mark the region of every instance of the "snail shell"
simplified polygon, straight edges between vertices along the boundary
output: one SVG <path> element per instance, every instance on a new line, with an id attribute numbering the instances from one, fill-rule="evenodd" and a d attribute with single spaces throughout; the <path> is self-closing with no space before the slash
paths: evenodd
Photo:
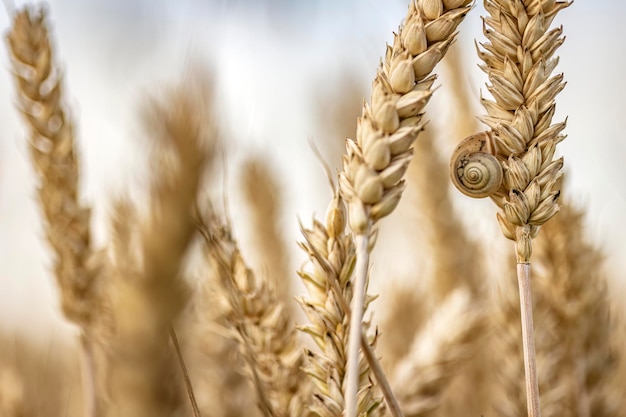
<path id="1" fill-rule="evenodd" d="M 464 194 L 474 198 L 482 198 L 487 197 L 493 194 L 500 188 L 503 178 L 503 171 L 500 162 L 495 155 L 495 148 L 492 136 L 489 132 L 482 132 L 465 138 L 457 147 L 452 155 L 450 165 L 450 171 L 451 179 L 456 188 Z"/>

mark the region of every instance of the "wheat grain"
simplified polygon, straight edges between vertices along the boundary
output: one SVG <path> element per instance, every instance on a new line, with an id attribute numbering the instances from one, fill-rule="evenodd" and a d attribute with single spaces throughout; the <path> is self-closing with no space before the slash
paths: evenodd
<path id="1" fill-rule="evenodd" d="M 191 361 L 190 372 L 202 414 L 218 417 L 259 416 L 255 406 L 256 397 L 247 377 L 242 371 L 245 367 L 245 361 L 239 353 L 239 345 L 234 330 L 230 328 L 228 316 L 230 308 L 224 296 L 218 277 L 210 270 L 199 272 L 199 277 L 196 281 L 198 286 L 193 293 L 191 315 L 186 321 L 188 327 L 182 340 L 187 342 L 186 357 Z"/>
<path id="2" fill-rule="evenodd" d="M 531 255 L 531 238 L 536 236 L 539 227 L 552 217 L 558 210 L 557 200 L 559 195 L 557 184 L 563 163 L 562 159 L 553 160 L 556 144 L 565 138 L 561 133 L 565 126 L 564 122 L 551 124 L 555 108 L 555 97 L 564 87 L 562 74 L 551 76 L 558 62 L 553 56 L 557 48 L 563 43 L 562 28 L 548 30 L 556 14 L 571 3 L 507 0 L 489 0 L 484 3 L 489 15 L 485 20 L 485 35 L 490 42 L 483 45 L 484 50 L 479 50 L 479 55 L 485 64 L 481 67 L 487 74 L 491 83 L 487 87 L 495 100 L 481 99 L 488 114 L 480 119 L 492 129 L 492 135 L 496 145 L 496 155 L 501 158 L 504 171 L 503 187 L 491 198 L 503 209 L 503 215 L 499 214 L 498 219 L 505 237 L 516 241 L 516 251 L 519 264 L 528 262 Z"/>
<path id="3" fill-rule="evenodd" d="M 25 404 L 24 391 L 24 382 L 16 370 L 6 365 L 0 366 L 0 415 L 4 416 L 25 417 L 28 415 Z"/>

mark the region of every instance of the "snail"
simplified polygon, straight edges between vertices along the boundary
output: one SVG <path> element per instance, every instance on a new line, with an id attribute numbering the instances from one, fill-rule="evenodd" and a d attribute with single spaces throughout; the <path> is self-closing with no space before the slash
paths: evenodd
<path id="1" fill-rule="evenodd" d="M 482 198 L 487 197 L 493 194 L 499 189 L 503 179 L 503 171 L 500 162 L 495 155 L 495 147 L 492 135 L 488 132 L 482 132 L 466 138 L 459 144 L 451 156 L 450 167 L 450 171 L 451 179 L 456 188 L 464 194 L 474 198 Z"/>

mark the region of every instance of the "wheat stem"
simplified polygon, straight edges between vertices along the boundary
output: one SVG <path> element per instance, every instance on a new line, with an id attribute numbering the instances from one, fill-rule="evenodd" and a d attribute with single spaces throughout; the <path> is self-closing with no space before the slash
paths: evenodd
<path id="1" fill-rule="evenodd" d="M 172 325 L 171 324 L 168 328 L 169 335 L 173 345 L 177 358 L 180 367 L 182 372 L 185 384 L 186 391 L 188 395 L 193 412 L 194 417 L 201 417 L 201 415 L 196 401 L 194 392 L 190 377 L 180 347 L 176 333 Z"/>
<path id="2" fill-rule="evenodd" d="M 359 350 L 362 328 L 363 311 L 365 299 L 365 291 L 369 261 L 369 240 L 370 226 L 368 225 L 365 230 L 365 234 L 359 234 L 355 236 L 356 256 L 355 285 L 351 309 L 350 324 L 350 329 L 348 347 L 347 381 L 346 392 L 346 417 L 356 417 L 358 404 L 357 391 L 359 379 Z"/>
<path id="3" fill-rule="evenodd" d="M 88 334 L 86 329 L 83 329 L 81 336 L 81 350 L 83 362 L 81 367 L 82 375 L 82 381 L 85 417 L 97 417 L 100 415 L 98 407 L 98 402 L 96 382 L 96 371 L 94 353 L 94 344 L 92 336 Z"/>
<path id="4" fill-rule="evenodd" d="M 377 381 L 385 399 L 385 401 L 390 412 L 393 417 L 404 417 L 398 401 L 392 390 L 391 386 L 380 363 L 368 342 L 365 334 L 361 331 L 361 348 L 373 374 Z M 348 317 L 351 318 L 351 310 L 346 301 L 343 297 L 339 297 L 338 301 Z M 336 281 L 330 281 L 330 285 L 337 294 L 341 294 L 340 289 Z"/>
<path id="5" fill-rule="evenodd" d="M 387 379 L 380 363 L 376 357 L 364 334 L 361 332 L 361 347 L 363 350 L 364 355 L 370 366 L 370 368 L 376 379 L 382 392 L 389 411 L 393 417 L 405 417 Z"/>
<path id="6" fill-rule="evenodd" d="M 531 291 L 531 283 L 530 279 L 531 275 L 530 263 L 517 263 L 517 273 L 519 286 L 522 330 L 526 382 L 526 391 L 529 417 L 540 417 L 538 382 L 534 338 L 533 317 Z"/>

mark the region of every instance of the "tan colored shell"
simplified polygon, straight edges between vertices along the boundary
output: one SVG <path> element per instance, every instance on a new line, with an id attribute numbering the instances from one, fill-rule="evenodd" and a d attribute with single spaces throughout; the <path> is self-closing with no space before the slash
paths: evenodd
<path id="1" fill-rule="evenodd" d="M 489 132 L 482 132 L 465 138 L 457 147 L 451 156 L 450 167 L 450 173 L 451 179 L 456 188 L 464 194 L 474 198 L 484 198 L 492 195 L 500 188 L 503 178 L 503 170 L 499 160 L 495 157 L 495 151 L 493 143 L 493 139 Z"/>

